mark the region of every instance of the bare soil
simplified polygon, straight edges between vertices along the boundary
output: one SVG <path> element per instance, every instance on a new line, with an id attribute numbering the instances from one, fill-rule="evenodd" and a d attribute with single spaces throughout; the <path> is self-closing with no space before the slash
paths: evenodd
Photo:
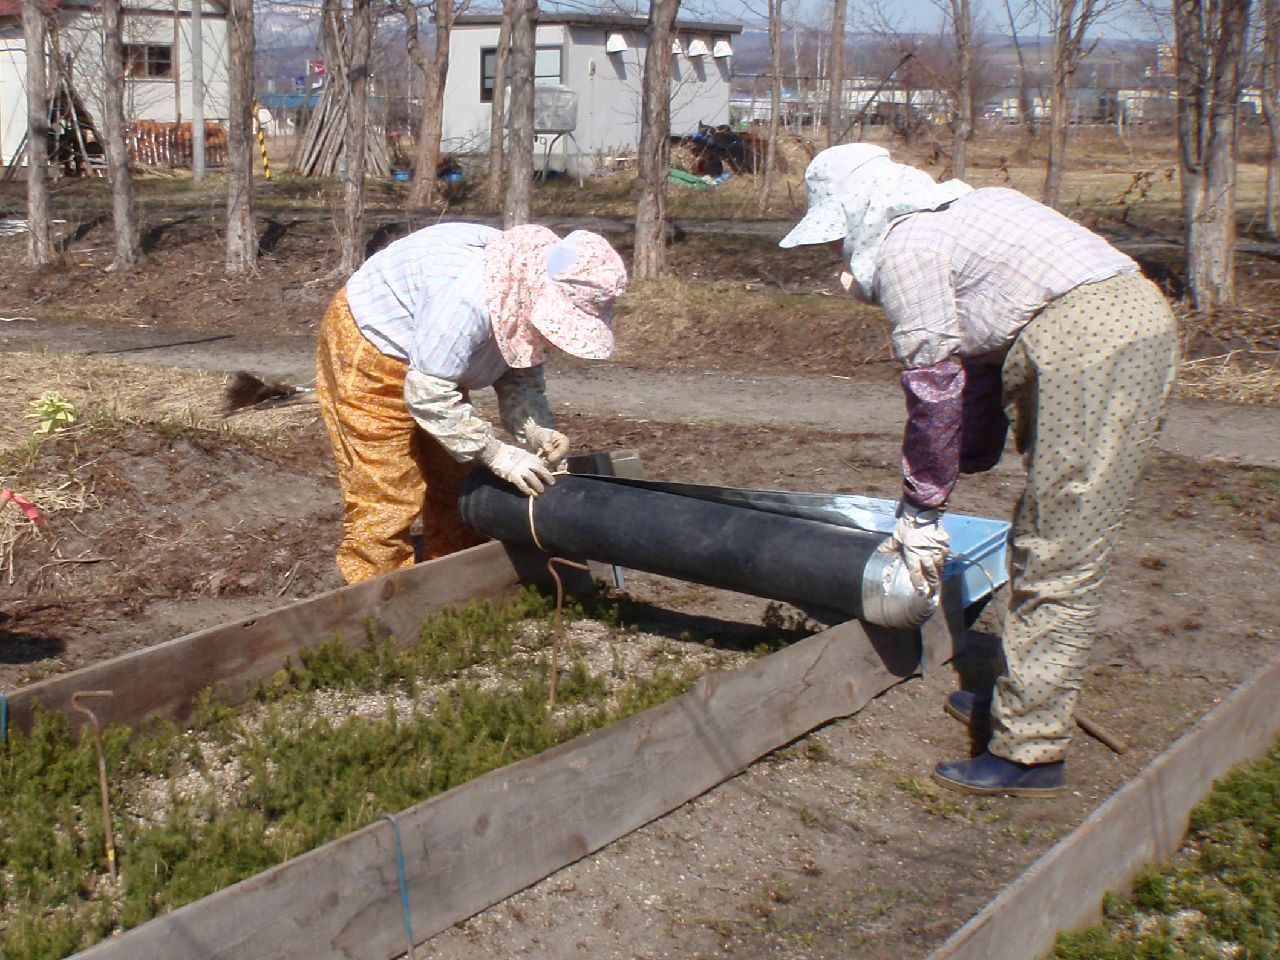
<path id="1" fill-rule="evenodd" d="M 335 481 L 325 459 L 313 455 L 322 438 L 317 424 L 288 448 L 256 444 L 196 428 L 176 434 L 147 425 L 122 425 L 108 429 L 73 430 L 48 441 L 34 469 L 23 474 L 20 489 L 30 490 L 71 483 L 87 492 L 84 509 L 51 515 L 46 533 L 24 537 L 13 556 L 14 580 L 0 590 L 0 685 L 7 689 L 51 673 L 73 669 L 196 630 L 228 621 L 342 585 L 329 554 L 341 516 Z"/>
<path id="2" fill-rule="evenodd" d="M 891 690 L 853 718 L 829 725 L 679 810 L 435 939 L 432 954 L 444 957 L 901 957 L 925 954 L 1278 650 L 1273 570 L 1280 536 L 1280 471 L 1221 462 L 1224 451 L 1189 443 L 1157 456 L 1147 473 L 1116 557 L 1081 709 L 1127 737 L 1133 749 L 1119 757 L 1082 735 L 1074 745 L 1068 794 L 1053 801 L 974 800 L 936 791 L 927 778 L 932 764 L 971 749 L 965 731 L 941 714 L 942 697 L 957 685 L 989 683 L 999 636 L 999 602 L 983 613 L 970 657 Z M 121 420 L 83 424 L 43 445 L 32 467 L 13 461 L 3 473 L 32 489 L 72 480 L 85 492 L 83 508 L 55 513 L 45 534 L 20 540 L 12 557 L 13 580 L 0 587 L 0 686 L 10 687 L 336 587 L 331 557 L 341 513 L 325 440 L 311 410 L 275 436 L 255 439 L 180 423 Z M 675 280 L 634 289 L 621 319 L 627 375 L 611 382 L 606 364 L 591 408 L 556 406 L 577 450 L 636 447 L 654 478 L 895 496 L 899 415 L 880 317 L 825 293 L 833 267 L 814 252 L 782 258 L 766 228 L 730 236 L 691 230 L 673 247 Z M 73 239 L 60 266 L 36 273 L 21 268 L 22 239 L 0 240 L 0 316 L 17 319 L 0 329 L 0 349 L 122 350 L 132 360 L 161 343 L 182 345 L 182 365 L 225 370 L 309 346 L 323 306 L 342 281 L 330 272 L 333 235 L 323 216 L 289 214 L 284 187 L 270 216 L 260 276 L 230 283 L 221 277 L 219 227 L 212 215 L 158 207 L 147 212 L 151 259 L 128 278 L 107 273 L 109 227 L 67 205 Z M 766 608 L 758 599 L 635 574 L 628 583 L 644 632 L 750 647 Z M 1252 309 L 1211 325 L 1189 320 L 1188 337 L 1201 352 L 1277 348 L 1272 306 L 1280 268 L 1266 252 L 1251 255 L 1241 276 Z M 960 483 L 955 510 L 1006 518 L 1020 491 L 1022 469 L 1011 453 L 995 471 Z M 1244 463 L 1269 463 L 1280 412 L 1261 407 L 1229 443 Z M 876 401 L 838 431 L 815 404 L 833 380 Z M 626 382 L 647 370 L 663 390 L 684 392 L 642 414 L 627 404 Z M 384 242 L 411 222 L 390 208 L 371 242 Z M 16 380 L 5 384 L 18 411 L 36 390 Z M 1153 248 L 1176 284 L 1176 250 Z M 570 363 L 555 371 L 566 383 L 587 375 Z M 780 377 L 764 392 L 752 374 Z"/>
<path id="3" fill-rule="evenodd" d="M 1276 651 L 1273 588 L 1245 571 L 1271 568 L 1280 531 L 1280 473 L 1160 455 L 1143 484 L 1108 587 L 1107 610 L 1081 707 L 1129 739 L 1133 749 L 1121 758 L 1081 735 L 1070 762 L 1072 791 L 1057 801 L 970 800 L 939 791 L 927 780 L 931 764 L 970 749 L 966 732 L 941 714 L 942 697 L 957 685 L 988 682 L 998 641 L 998 610 L 983 614 L 971 657 L 893 689 L 853 718 L 823 728 L 678 811 L 435 939 L 431 949 L 438 956 L 769 957 L 921 957 Z M 322 439 L 314 422 L 284 446 L 262 447 L 196 431 L 176 436 L 144 428 L 121 434 L 86 432 L 55 439 L 41 462 L 53 477 L 72 471 L 93 489 L 97 506 L 74 517 L 56 518 L 52 536 L 21 548 L 15 562 L 27 575 L 8 596 L 0 638 L 6 687 L 335 586 L 330 556 L 339 509 L 327 465 L 313 453 Z M 897 488 L 895 437 L 770 426 L 736 427 L 567 414 L 562 421 L 582 449 L 639 448 L 652 477 L 892 496 Z M 748 649 L 760 635 L 765 604 L 753 598 L 633 573 L 628 582 L 639 627 L 648 634 Z M 1020 488 L 1017 461 L 1008 457 L 996 471 L 961 483 L 956 510 L 1006 516 Z M 62 558 L 101 557 L 101 562 L 43 565 Z"/>

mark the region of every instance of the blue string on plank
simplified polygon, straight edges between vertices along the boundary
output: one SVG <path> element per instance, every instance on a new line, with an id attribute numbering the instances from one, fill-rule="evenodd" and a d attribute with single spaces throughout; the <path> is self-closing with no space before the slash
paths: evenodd
<path id="1" fill-rule="evenodd" d="M 400 831 L 397 819 L 393 814 L 384 813 L 381 818 L 390 822 L 393 832 L 397 873 L 407 947 L 407 955 L 410 960 L 414 960 L 414 939 L 406 875 L 406 870 Z"/>

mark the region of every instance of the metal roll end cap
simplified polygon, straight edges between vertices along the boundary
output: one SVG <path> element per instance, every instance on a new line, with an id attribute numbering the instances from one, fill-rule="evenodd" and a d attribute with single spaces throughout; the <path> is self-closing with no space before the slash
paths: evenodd
<path id="1" fill-rule="evenodd" d="M 909 574 L 898 552 L 883 552 L 875 550 L 865 565 L 861 585 L 863 618 L 868 622 L 894 629 L 912 629 L 920 626 L 932 615 L 937 605 L 936 598 L 917 589 L 911 582 Z"/>

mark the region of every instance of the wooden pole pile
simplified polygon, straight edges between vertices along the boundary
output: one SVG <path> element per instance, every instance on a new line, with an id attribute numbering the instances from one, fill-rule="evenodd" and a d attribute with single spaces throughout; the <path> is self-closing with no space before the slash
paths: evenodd
<path id="1" fill-rule="evenodd" d="M 312 112 L 302 136 L 299 140 L 291 165 L 294 171 L 303 176 L 331 177 L 336 174 L 343 154 L 349 104 L 348 98 L 335 84 L 325 88 Z M 385 177 L 390 176 L 390 160 L 383 131 L 375 126 L 367 138 L 367 171 L 370 176 Z"/>

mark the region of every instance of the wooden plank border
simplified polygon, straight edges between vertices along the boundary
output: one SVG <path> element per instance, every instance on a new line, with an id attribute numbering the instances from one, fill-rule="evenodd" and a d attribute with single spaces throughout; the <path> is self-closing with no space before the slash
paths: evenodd
<path id="1" fill-rule="evenodd" d="M 917 671 L 921 650 L 918 636 L 881 631 L 850 620 L 734 671 L 705 676 L 690 693 L 523 761 L 500 768 L 399 814 L 414 932 L 419 940 L 428 938 L 668 812 L 745 769 L 751 762 L 830 720 L 857 712 L 872 698 Z M 83 960 L 246 960 L 264 957 L 298 960 L 393 958 L 405 950 L 391 826 L 378 822 L 77 954 Z"/>
<path id="2" fill-rule="evenodd" d="M 1049 850 L 989 904 L 929 956 L 928 960 L 1027 960 L 1045 955 L 1053 946 L 1058 933 L 1098 921 L 1105 893 L 1125 892 L 1142 866 L 1170 857 L 1181 846 L 1193 807 L 1208 794 L 1214 782 L 1241 762 L 1264 755 L 1280 732 L 1280 708 L 1275 699 L 1280 683 L 1279 658 L 1212 710 L 1133 780 L 1103 804 L 1088 820 Z"/>
<path id="3" fill-rule="evenodd" d="M 7 694 L 10 723 L 20 729 L 29 729 L 36 707 L 66 713 L 78 727 L 84 718 L 70 708 L 71 695 L 80 690 L 113 689 L 115 697 L 94 701 L 94 709 L 103 723 L 123 723 L 136 727 L 152 718 L 185 720 L 196 697 L 211 685 L 231 704 L 242 700 L 252 681 L 270 676 L 299 650 L 338 635 L 349 641 L 363 639 L 366 629 L 381 637 L 393 636 L 405 643 L 415 640 L 425 619 L 449 606 L 512 594 L 523 583 L 545 579 L 545 558 L 493 541 L 362 583 L 351 585 L 235 622 L 192 633 L 23 687 Z"/>

